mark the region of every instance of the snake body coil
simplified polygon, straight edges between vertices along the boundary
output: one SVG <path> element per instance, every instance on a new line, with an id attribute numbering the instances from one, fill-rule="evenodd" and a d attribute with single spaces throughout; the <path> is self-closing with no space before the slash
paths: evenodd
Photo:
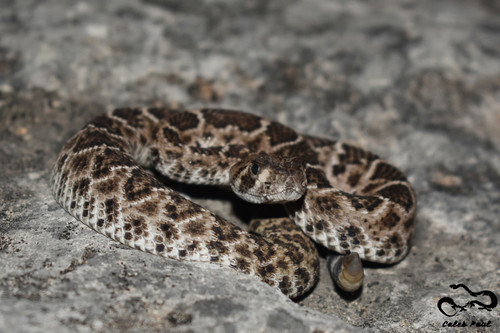
<path id="1" fill-rule="evenodd" d="M 385 263 L 396 263 L 405 256 L 414 227 L 416 204 L 414 192 L 402 172 L 375 155 L 348 144 L 299 134 L 284 125 L 257 116 L 236 111 L 212 110 L 177 111 L 150 108 L 146 109 L 118 109 L 93 120 L 63 147 L 53 171 L 51 182 L 56 200 L 73 216 L 93 229 L 122 243 L 137 249 L 173 259 L 212 262 L 254 275 L 291 297 L 299 296 L 312 287 L 318 276 L 318 257 L 315 246 L 306 235 L 316 242 L 341 254 L 356 253 L 364 260 Z M 245 231 L 185 198 L 159 181 L 146 168 L 153 168 L 164 175 L 180 182 L 229 186 L 240 197 L 254 203 L 283 203 L 290 218 L 256 221 L 251 226 L 252 232 Z"/>

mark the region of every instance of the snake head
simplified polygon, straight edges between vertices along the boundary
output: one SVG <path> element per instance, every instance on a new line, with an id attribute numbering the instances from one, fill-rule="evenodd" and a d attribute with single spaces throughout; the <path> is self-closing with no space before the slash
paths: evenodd
<path id="1" fill-rule="evenodd" d="M 249 156 L 236 163 L 230 170 L 230 182 L 232 191 L 241 198 L 249 202 L 256 203 L 281 203 L 297 200 L 304 195 L 306 188 L 306 179 L 304 169 L 301 162 L 296 159 L 261 152 Z"/>

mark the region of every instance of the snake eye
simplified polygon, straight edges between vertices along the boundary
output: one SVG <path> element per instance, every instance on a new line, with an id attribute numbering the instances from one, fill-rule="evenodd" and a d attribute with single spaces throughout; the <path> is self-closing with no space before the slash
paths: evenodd
<path id="1" fill-rule="evenodd" d="M 255 164 L 252 164 L 251 170 L 254 175 L 258 175 L 257 174 L 259 170 L 259 166 L 258 165 L 254 163 Z"/>

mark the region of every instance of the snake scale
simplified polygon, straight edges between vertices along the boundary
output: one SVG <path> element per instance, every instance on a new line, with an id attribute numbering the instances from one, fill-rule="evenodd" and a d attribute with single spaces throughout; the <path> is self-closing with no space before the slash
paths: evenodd
<path id="1" fill-rule="evenodd" d="M 314 285 L 318 277 L 318 254 L 313 241 L 341 254 L 355 253 L 363 260 L 382 263 L 396 263 L 406 255 L 414 228 L 416 200 L 412 187 L 400 171 L 375 155 L 349 144 L 300 134 L 282 124 L 254 115 L 237 111 L 210 109 L 183 111 L 155 108 L 121 108 L 95 118 L 65 144 L 57 160 L 51 178 L 51 187 L 58 203 L 74 217 L 98 232 L 131 247 L 165 257 L 180 260 L 211 262 L 255 276 L 292 298 L 302 295 Z M 249 231 L 245 231 L 184 197 L 155 178 L 149 168 L 179 182 L 230 187 L 235 194 L 252 203 L 282 203 L 290 218 L 252 221 Z"/>

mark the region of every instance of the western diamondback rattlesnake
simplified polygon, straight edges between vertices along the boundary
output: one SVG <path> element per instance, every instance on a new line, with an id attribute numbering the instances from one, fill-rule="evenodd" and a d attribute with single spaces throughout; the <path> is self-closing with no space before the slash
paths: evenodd
<path id="1" fill-rule="evenodd" d="M 320 244 L 341 254 L 356 253 L 364 260 L 383 263 L 399 262 L 408 251 L 408 243 L 413 232 L 416 203 L 414 192 L 402 173 L 375 155 L 348 144 L 299 134 L 280 123 L 242 112 L 206 109 L 193 111 L 179 111 L 151 108 L 147 109 L 119 109 L 95 119 L 67 142 L 59 156 L 51 178 L 52 187 L 56 200 L 73 216 L 95 230 L 131 247 L 169 258 L 217 263 L 255 276 L 293 298 L 302 294 L 314 285 L 318 275 L 318 259 L 315 246 L 304 234 Z M 181 182 L 230 186 L 239 197 L 254 203 L 277 202 L 283 203 L 293 223 L 287 218 L 253 222 L 251 227 L 255 233 L 245 231 L 185 198 L 159 181 L 142 167 L 153 168 L 170 178 Z"/>

